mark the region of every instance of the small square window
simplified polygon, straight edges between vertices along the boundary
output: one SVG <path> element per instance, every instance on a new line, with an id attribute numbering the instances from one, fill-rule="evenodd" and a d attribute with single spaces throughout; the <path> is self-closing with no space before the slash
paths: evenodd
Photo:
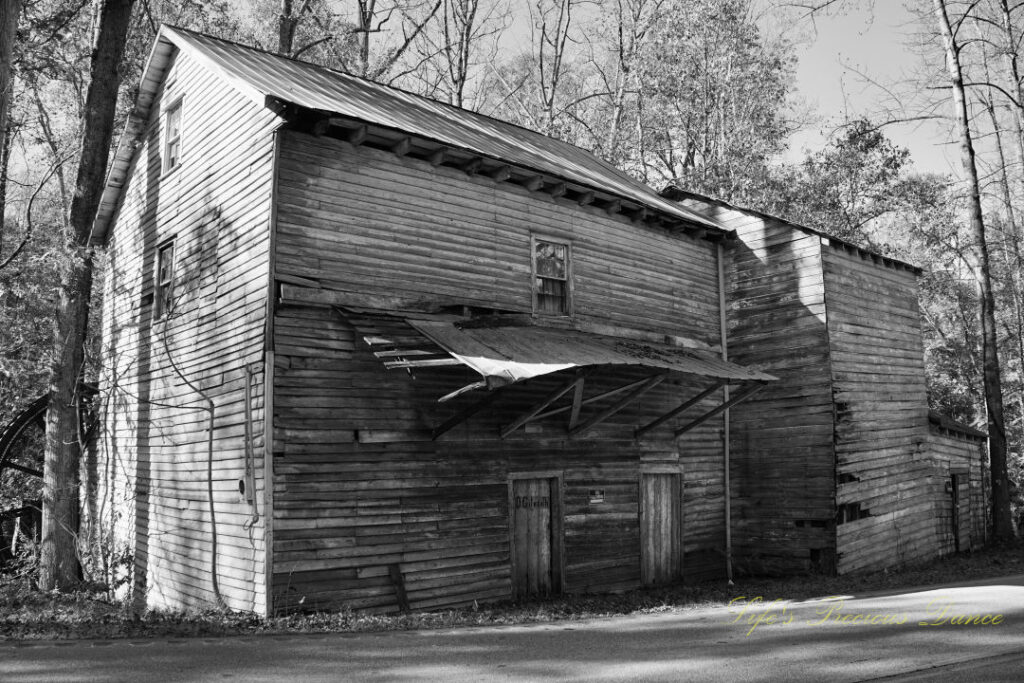
<path id="1" fill-rule="evenodd" d="M 159 319 L 166 317 L 171 312 L 173 301 L 174 267 L 174 241 L 170 240 L 158 248 L 157 260 L 154 304 L 155 302 L 154 318 Z"/>
<path id="2" fill-rule="evenodd" d="M 551 315 L 569 315 L 571 311 L 571 293 L 570 280 L 571 276 L 570 245 L 566 243 L 533 238 L 534 312 Z"/>
<path id="3" fill-rule="evenodd" d="M 168 171 L 179 166 L 181 154 L 181 126 L 182 104 L 180 100 L 165 111 L 165 143 L 164 170 Z"/>

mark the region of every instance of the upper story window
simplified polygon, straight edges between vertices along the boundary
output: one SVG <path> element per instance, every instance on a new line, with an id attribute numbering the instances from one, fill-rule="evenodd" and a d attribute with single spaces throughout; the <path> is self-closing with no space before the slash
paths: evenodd
<path id="1" fill-rule="evenodd" d="M 175 265 L 174 258 L 174 241 L 173 239 L 158 247 L 157 256 L 154 299 L 155 305 L 154 316 L 157 320 L 165 317 L 171 312 L 173 301 L 174 269 Z"/>
<path id="2" fill-rule="evenodd" d="M 165 172 L 177 167 L 180 163 L 181 145 L 182 101 L 179 100 L 165 111 L 165 134 L 164 167 Z"/>
<path id="3" fill-rule="evenodd" d="M 572 311 L 571 290 L 571 254 L 570 243 L 535 237 L 532 238 L 534 307 L 534 313 L 553 315 L 570 315 Z"/>

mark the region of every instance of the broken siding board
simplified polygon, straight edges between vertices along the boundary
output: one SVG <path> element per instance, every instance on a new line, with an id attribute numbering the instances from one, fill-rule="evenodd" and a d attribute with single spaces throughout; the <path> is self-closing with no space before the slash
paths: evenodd
<path id="1" fill-rule="evenodd" d="M 909 271 L 892 269 L 861 259 L 859 255 L 825 247 L 823 254 L 836 409 L 836 444 L 837 472 L 855 476 L 858 481 L 839 481 L 837 504 L 856 503 L 871 516 L 838 525 L 839 572 L 899 565 L 938 554 L 934 528 L 936 498 L 928 480 L 932 466 L 924 459 L 927 418 L 927 404 L 915 274 Z M 901 383 L 893 382 L 894 377 L 908 378 Z"/>

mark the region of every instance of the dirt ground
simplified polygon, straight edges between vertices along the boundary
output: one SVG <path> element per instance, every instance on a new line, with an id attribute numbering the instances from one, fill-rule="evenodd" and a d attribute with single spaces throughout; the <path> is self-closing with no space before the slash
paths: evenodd
<path id="1" fill-rule="evenodd" d="M 640 590 L 614 594 L 575 595 L 523 604 L 504 603 L 480 605 L 476 608 L 391 615 L 360 614 L 349 611 L 314 612 L 269 618 L 220 610 L 134 614 L 127 606 L 108 600 L 103 590 L 85 590 L 67 594 L 35 592 L 26 578 L 0 577 L 0 640 L 216 636 L 324 632 L 356 632 L 425 629 L 496 624 L 520 624 L 673 611 L 728 604 L 735 597 L 749 595 L 795 600 L 832 595 L 932 585 L 1024 573 L 1024 541 L 1008 545 L 949 557 L 923 565 L 874 573 L 832 577 L 810 575 L 784 578 L 739 577 L 731 587 L 723 581 Z"/>

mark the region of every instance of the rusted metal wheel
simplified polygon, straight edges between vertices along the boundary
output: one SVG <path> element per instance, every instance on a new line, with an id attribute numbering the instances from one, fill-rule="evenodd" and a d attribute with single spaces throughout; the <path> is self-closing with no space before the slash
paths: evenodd
<path id="1" fill-rule="evenodd" d="M 34 539 L 38 536 L 41 517 L 41 497 L 46 413 L 49 403 L 48 394 L 33 401 L 0 431 L 0 563 L 10 558 L 17 545 L 19 535 L 26 535 Z"/>

